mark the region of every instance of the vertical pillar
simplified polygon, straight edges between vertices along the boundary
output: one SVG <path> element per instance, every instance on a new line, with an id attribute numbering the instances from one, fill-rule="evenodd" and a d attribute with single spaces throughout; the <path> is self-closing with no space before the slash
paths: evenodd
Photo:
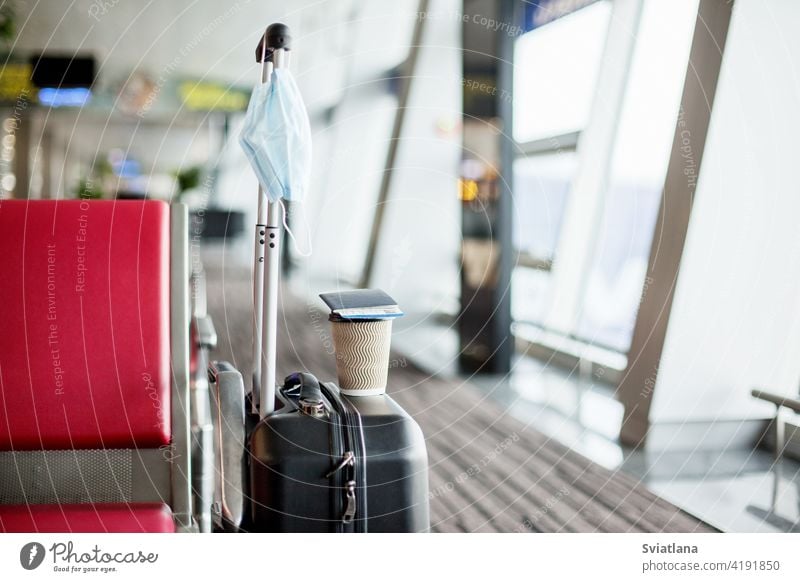
<path id="1" fill-rule="evenodd" d="M 677 123 L 648 265 L 648 274 L 652 280 L 639 308 L 628 358 L 629 363 L 617 391 L 617 397 L 623 403 L 625 411 L 620 436 L 621 442 L 631 445 L 643 444 L 649 429 L 649 411 L 657 386 L 657 377 L 693 202 L 695 180 L 688 180 L 684 173 L 685 161 L 681 153 L 682 141 L 685 135 L 691 135 L 692 145 L 696 158 L 696 176 L 700 174 L 702 160 L 733 4 L 716 0 L 700 0 L 697 18 L 681 103 L 682 114 Z"/>
<path id="2" fill-rule="evenodd" d="M 511 300 L 510 283 L 514 260 L 512 240 L 513 194 L 513 163 L 514 145 L 512 127 L 513 52 L 517 18 L 517 0 L 502 0 L 493 3 L 465 1 L 463 18 L 464 154 L 465 165 L 481 168 L 480 175 L 464 172 L 462 193 L 462 261 L 461 304 L 458 329 L 460 342 L 459 365 L 464 372 L 506 373 L 510 372 L 514 346 L 511 330 Z M 485 24 L 487 20 L 504 24 L 496 30 L 487 30 Z"/>
<path id="3" fill-rule="evenodd" d="M 515 143 L 513 139 L 513 68 L 514 35 L 509 32 L 517 21 L 516 0 L 500 0 L 500 22 L 508 23 L 509 27 L 504 31 L 497 34 L 497 53 L 499 58 L 497 71 L 498 91 L 496 97 L 501 129 L 499 149 L 500 157 L 497 210 L 494 234 L 495 244 L 499 247 L 497 277 L 493 300 L 493 349 L 494 353 L 492 369 L 494 373 L 509 373 L 511 369 L 511 362 L 514 351 L 514 342 L 511 333 L 511 277 L 514 260 L 514 254 L 512 233 L 513 223 L 513 164 Z"/>

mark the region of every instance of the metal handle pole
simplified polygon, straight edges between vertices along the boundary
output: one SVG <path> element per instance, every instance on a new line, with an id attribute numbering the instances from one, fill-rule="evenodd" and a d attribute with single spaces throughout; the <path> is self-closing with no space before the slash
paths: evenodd
<path id="1" fill-rule="evenodd" d="M 282 209 L 280 203 L 270 203 L 266 194 L 259 184 L 258 197 L 258 213 L 255 236 L 253 296 L 253 368 L 251 394 L 253 413 L 258 412 L 262 418 L 274 410 L 276 375 L 276 358 L 278 283 L 280 272 L 280 251 L 282 216 Z M 292 42 L 288 27 L 278 22 L 269 26 L 256 49 L 256 61 L 262 63 L 261 83 L 269 83 L 274 69 L 288 66 L 288 51 Z"/>
<path id="2" fill-rule="evenodd" d="M 260 383 L 259 411 L 261 419 L 274 411 L 274 405 L 276 381 L 276 357 L 279 279 L 280 273 L 282 208 L 279 202 L 268 202 L 264 249 L 265 253 L 263 280 L 263 301 L 262 314 L 263 318 L 261 346 L 263 355 Z M 286 66 L 286 50 L 278 47 L 272 52 L 274 68 L 279 69 Z"/>
<path id="3" fill-rule="evenodd" d="M 254 320 L 253 325 L 252 358 L 253 366 L 251 390 L 251 398 L 252 412 L 257 414 L 259 409 L 262 349 L 263 300 L 264 296 L 264 270 L 266 239 L 266 230 L 268 219 L 267 209 L 268 205 L 267 198 L 260 184 L 258 188 L 258 210 L 254 241 L 254 264 L 253 277 L 254 291 L 253 298 Z M 273 69 L 273 62 L 266 62 L 261 70 L 261 83 L 268 83 Z"/>

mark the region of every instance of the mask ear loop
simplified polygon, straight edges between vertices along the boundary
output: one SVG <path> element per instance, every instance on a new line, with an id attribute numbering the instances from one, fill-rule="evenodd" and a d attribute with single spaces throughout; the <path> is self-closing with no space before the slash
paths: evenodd
<path id="1" fill-rule="evenodd" d="M 308 228 L 307 230 L 307 236 L 308 250 L 307 252 L 301 251 L 294 235 L 287 222 L 287 210 L 282 197 L 278 199 L 282 209 L 282 220 L 284 228 L 291 239 L 295 250 L 300 256 L 306 258 L 311 256 L 313 251 L 311 236 Z M 304 217 L 305 222 L 305 213 L 303 213 Z"/>

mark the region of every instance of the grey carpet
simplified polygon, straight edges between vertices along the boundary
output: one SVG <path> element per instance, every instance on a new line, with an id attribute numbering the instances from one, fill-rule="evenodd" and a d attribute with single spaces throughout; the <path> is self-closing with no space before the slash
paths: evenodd
<path id="1" fill-rule="evenodd" d="M 472 384 L 429 376 L 395 353 L 389 377 L 389 393 L 416 418 L 426 436 L 430 463 L 430 492 L 432 531 L 447 532 L 705 532 L 714 530 L 656 495 L 629 475 L 604 468 L 514 418 Z M 306 303 L 282 292 L 278 356 L 279 378 L 297 370 L 307 370 L 324 379 L 335 379 L 335 364 L 331 350 L 329 325 L 319 302 Z M 250 369 L 252 288 L 249 271 L 239 268 L 213 269 L 208 270 L 209 308 L 220 337 L 215 359 L 229 359 L 246 377 Z"/>

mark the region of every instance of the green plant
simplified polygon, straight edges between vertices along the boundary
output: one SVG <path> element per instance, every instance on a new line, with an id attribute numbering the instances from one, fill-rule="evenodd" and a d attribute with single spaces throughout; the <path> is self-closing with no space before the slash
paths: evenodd
<path id="1" fill-rule="evenodd" d="M 16 33 L 16 14 L 14 8 L 10 3 L 6 2 L 0 8 L 0 42 L 9 43 L 13 40 Z"/>
<path id="2" fill-rule="evenodd" d="M 95 162 L 93 169 L 96 174 L 102 179 L 114 176 L 113 167 L 110 161 L 106 157 L 102 157 Z"/>
<path id="3" fill-rule="evenodd" d="M 103 198 L 103 192 L 101 188 L 97 186 L 91 178 L 84 177 L 80 179 L 75 192 L 77 198 L 87 200 Z"/>
<path id="4" fill-rule="evenodd" d="M 177 192 L 176 197 L 178 200 L 188 191 L 200 186 L 202 174 L 202 166 L 193 166 L 188 168 L 179 170 L 174 173 L 177 181 Z"/>

